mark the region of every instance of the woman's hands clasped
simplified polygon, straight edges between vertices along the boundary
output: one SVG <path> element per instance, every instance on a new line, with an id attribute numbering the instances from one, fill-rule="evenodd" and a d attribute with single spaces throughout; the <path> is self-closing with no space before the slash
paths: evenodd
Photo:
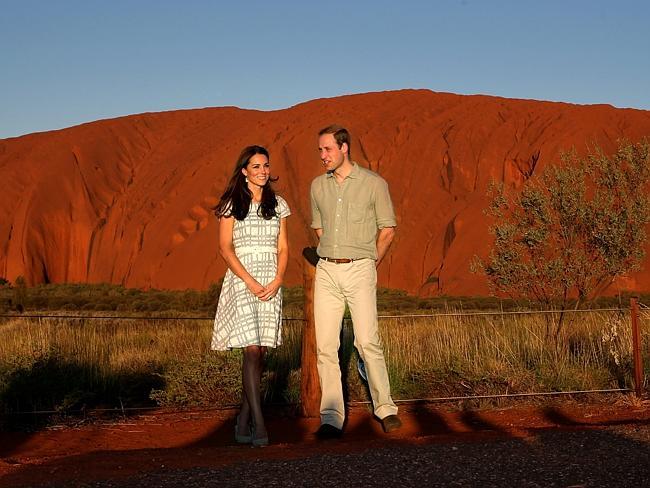
<path id="1" fill-rule="evenodd" d="M 264 292 L 260 298 L 261 300 L 266 301 L 270 300 L 275 297 L 279 290 L 281 286 L 281 281 L 273 279 L 264 289 Z"/>
<path id="2" fill-rule="evenodd" d="M 245 282 L 246 285 L 250 292 L 252 293 L 259 298 L 263 295 L 265 288 L 257 281 L 251 278 L 250 280 L 246 281 Z"/>
<path id="3" fill-rule="evenodd" d="M 256 297 L 262 301 L 267 301 L 271 299 L 276 296 L 281 286 L 281 281 L 274 279 L 265 287 L 255 280 L 252 280 L 245 283 L 250 292 L 254 294 Z"/>

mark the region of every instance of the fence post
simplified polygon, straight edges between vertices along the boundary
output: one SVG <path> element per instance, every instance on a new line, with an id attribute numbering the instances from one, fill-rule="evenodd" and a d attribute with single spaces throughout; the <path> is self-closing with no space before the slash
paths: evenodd
<path id="1" fill-rule="evenodd" d="M 630 307 L 632 327 L 633 358 L 634 368 L 634 380 L 636 396 L 640 398 L 643 394 L 643 368 L 641 352 L 641 345 L 638 315 L 638 302 L 637 297 L 630 297 Z"/>
<path id="2" fill-rule="evenodd" d="M 317 369 L 316 346 L 313 297 L 314 289 L 315 266 L 319 259 L 314 247 L 303 248 L 303 279 L 304 301 L 304 326 L 302 336 L 301 365 L 301 385 L 300 389 L 301 401 L 301 416 L 306 417 L 318 417 L 320 413 L 320 399 L 321 393 Z"/>

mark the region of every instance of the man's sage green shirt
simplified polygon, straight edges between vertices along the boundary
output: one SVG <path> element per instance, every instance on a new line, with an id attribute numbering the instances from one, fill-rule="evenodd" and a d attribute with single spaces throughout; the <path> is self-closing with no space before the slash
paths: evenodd
<path id="1" fill-rule="evenodd" d="M 387 182 L 377 174 L 354 163 L 353 168 L 342 184 L 338 184 L 333 174 L 327 173 L 313 179 L 310 192 L 312 215 L 311 228 L 323 230 L 317 252 L 321 257 L 358 259 L 363 258 L 377 259 L 376 240 L 378 229 L 397 226 Z"/>

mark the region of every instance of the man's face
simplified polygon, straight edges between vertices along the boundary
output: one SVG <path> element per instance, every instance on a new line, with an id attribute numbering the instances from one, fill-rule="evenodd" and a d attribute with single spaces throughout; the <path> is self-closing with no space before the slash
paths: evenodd
<path id="1" fill-rule="evenodd" d="M 340 148 L 337 143 L 335 137 L 331 134 L 324 134 L 319 137 L 318 143 L 319 147 L 320 158 L 325 169 L 329 172 L 334 171 L 340 167 L 345 160 L 345 156 L 347 151 L 347 144 L 343 143 Z"/>

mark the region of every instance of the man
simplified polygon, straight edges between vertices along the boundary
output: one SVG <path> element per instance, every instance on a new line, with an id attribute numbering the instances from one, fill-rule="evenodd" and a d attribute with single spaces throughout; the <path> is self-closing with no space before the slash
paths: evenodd
<path id="1" fill-rule="evenodd" d="M 375 415 L 380 419 L 385 432 L 396 430 L 401 426 L 396 407 L 391 397 L 388 374 L 378 330 L 376 299 L 376 268 L 384 257 L 393 239 L 396 222 L 387 184 L 379 175 L 358 165 L 350 159 L 350 134 L 341 126 L 333 125 L 320 130 L 318 141 L 321 161 L 327 173 L 314 179 L 311 186 L 312 226 L 320 240 L 318 253 L 321 257 L 316 269 L 314 301 L 318 370 L 322 394 L 320 407 L 321 425 L 317 433 L 318 438 L 332 438 L 341 436 L 345 418 L 340 366 L 338 356 L 342 316 L 347 302 L 352 317 L 356 347 L 365 364 Z"/>

